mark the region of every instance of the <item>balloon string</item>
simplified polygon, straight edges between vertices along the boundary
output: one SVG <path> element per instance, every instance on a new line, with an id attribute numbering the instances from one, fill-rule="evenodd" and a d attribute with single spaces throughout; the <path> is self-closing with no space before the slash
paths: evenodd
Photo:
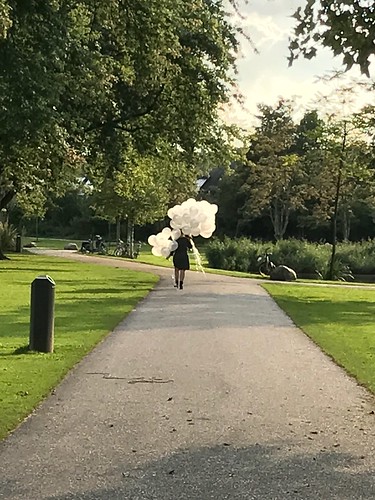
<path id="1" fill-rule="evenodd" d="M 191 239 L 192 247 L 192 251 L 195 259 L 196 269 L 197 271 L 201 271 L 204 275 L 205 273 L 204 268 L 203 268 L 201 256 L 199 252 L 194 243 L 193 239 Z"/>

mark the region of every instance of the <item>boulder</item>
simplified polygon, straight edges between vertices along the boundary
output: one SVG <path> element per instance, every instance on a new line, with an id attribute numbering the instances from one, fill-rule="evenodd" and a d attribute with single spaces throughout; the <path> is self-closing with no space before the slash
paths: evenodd
<path id="1" fill-rule="evenodd" d="M 78 251 L 78 247 L 76 243 L 69 243 L 64 246 L 64 250 L 73 250 Z"/>
<path id="2" fill-rule="evenodd" d="M 37 247 L 36 243 L 32 241 L 29 243 L 24 245 L 24 248 L 33 248 Z"/>
<path id="3" fill-rule="evenodd" d="M 270 279 L 278 281 L 295 281 L 297 278 L 296 272 L 292 269 L 286 266 L 282 265 L 280 265 L 271 270 L 270 275 Z"/>

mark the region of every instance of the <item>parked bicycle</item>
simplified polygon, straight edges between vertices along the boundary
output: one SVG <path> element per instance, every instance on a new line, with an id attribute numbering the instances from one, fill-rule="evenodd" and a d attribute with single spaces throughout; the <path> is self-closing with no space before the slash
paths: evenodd
<path id="1" fill-rule="evenodd" d="M 127 257 L 129 254 L 129 245 L 122 240 L 120 239 L 117 240 L 117 245 L 113 252 L 113 255 L 119 257 Z"/>
<path id="2" fill-rule="evenodd" d="M 272 270 L 276 267 L 274 263 L 271 261 L 271 257 L 272 253 L 270 253 L 267 248 L 265 252 L 263 255 L 262 255 L 258 257 L 257 261 L 259 264 L 259 269 L 258 267 L 259 273 L 263 276 L 269 276 Z"/>
<path id="3" fill-rule="evenodd" d="M 140 242 L 135 243 L 137 244 L 133 244 L 133 251 L 131 251 L 131 246 L 129 243 L 125 243 L 123 240 L 119 239 L 118 241 L 117 239 L 117 245 L 113 252 L 113 255 L 120 257 L 131 258 L 136 259 L 139 255 L 142 243 Z"/>

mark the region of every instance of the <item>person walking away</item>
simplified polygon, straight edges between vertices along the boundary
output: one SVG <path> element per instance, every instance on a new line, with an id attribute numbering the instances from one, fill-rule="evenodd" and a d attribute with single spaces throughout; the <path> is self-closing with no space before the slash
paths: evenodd
<path id="1" fill-rule="evenodd" d="M 182 234 L 176 241 L 178 245 L 177 249 L 173 253 L 173 259 L 175 278 L 175 282 L 174 287 L 181 289 L 183 289 L 183 284 L 185 276 L 185 272 L 190 269 L 190 264 L 189 260 L 188 251 L 192 249 L 192 244 L 191 239 L 189 236 Z"/>

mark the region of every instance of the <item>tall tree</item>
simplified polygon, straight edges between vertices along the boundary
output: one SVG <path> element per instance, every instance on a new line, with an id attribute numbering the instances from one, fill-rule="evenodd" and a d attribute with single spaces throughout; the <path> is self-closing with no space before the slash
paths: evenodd
<path id="1" fill-rule="evenodd" d="M 272 223 L 276 240 L 282 239 L 289 223 L 290 214 L 298 208 L 303 202 L 303 193 L 301 189 L 304 174 L 301 168 L 299 156 L 293 151 L 296 135 L 296 127 L 292 118 L 292 104 L 281 99 L 275 107 L 259 105 L 260 115 L 260 123 L 252 139 L 247 156 L 248 160 L 249 176 L 247 181 L 243 188 L 247 193 L 246 212 L 252 216 L 257 216 L 263 213 L 267 213 Z"/>

